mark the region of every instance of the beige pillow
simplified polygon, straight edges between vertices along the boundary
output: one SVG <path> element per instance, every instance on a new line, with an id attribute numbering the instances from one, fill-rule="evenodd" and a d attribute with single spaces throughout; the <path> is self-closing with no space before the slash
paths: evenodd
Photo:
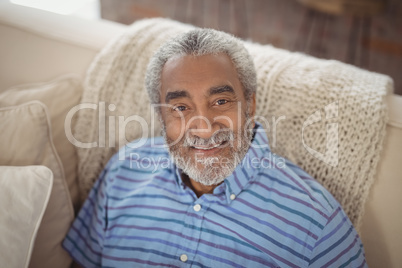
<path id="1" fill-rule="evenodd" d="M 46 167 L 42 166 L 12 167 L 0 166 L 0 244 L 0 264 L 9 267 L 27 267 L 31 256 L 34 241 L 41 221 L 48 203 L 52 187 L 53 179 L 52 171 Z"/>
<path id="2" fill-rule="evenodd" d="M 1 131 L 0 138 L 0 165 L 16 166 L 37 165 L 43 165 L 47 167 L 52 171 L 54 178 L 52 190 L 48 205 L 39 228 L 30 263 L 30 267 L 67 267 L 71 264 L 71 259 L 61 246 L 61 244 L 74 218 L 74 214 L 71 200 L 65 179 L 62 166 L 52 141 L 50 122 L 47 113 L 47 109 L 45 105 L 38 101 L 32 101 L 22 105 L 0 109 L 0 127 Z"/>
<path id="3" fill-rule="evenodd" d="M 79 194 L 77 178 L 77 161 L 76 150 L 66 137 L 64 129 L 64 122 L 66 115 L 71 108 L 79 103 L 82 92 L 81 81 L 76 75 L 66 75 L 50 82 L 24 85 L 14 87 L 0 94 L 0 107 L 7 107 L 22 104 L 34 100 L 39 100 L 47 106 L 52 124 L 52 133 L 54 144 L 62 162 L 70 194 L 75 208 L 78 209 L 80 199 Z"/>

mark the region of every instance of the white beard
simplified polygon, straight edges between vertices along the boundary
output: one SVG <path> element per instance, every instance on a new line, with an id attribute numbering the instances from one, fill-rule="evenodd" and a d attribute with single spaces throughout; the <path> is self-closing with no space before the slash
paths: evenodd
<path id="1" fill-rule="evenodd" d="M 186 134 L 178 143 L 171 146 L 169 146 L 169 151 L 178 168 L 179 168 L 193 180 L 207 186 L 217 185 L 224 181 L 224 179 L 231 175 L 237 166 L 245 156 L 249 148 L 252 135 L 252 131 L 244 130 L 240 138 L 231 130 L 226 130 L 221 132 L 216 132 L 210 139 L 202 139 L 196 136 L 190 136 Z M 225 141 L 229 151 L 228 156 L 200 157 L 195 154 L 195 159 L 186 155 L 185 150 L 187 150 L 194 145 L 206 145 L 219 144 Z M 165 128 L 163 127 L 162 133 L 168 145 L 173 141 L 169 139 L 166 134 Z M 233 143 L 237 140 L 239 145 L 235 149 Z M 225 161 L 222 164 L 222 158 L 226 157 Z"/>

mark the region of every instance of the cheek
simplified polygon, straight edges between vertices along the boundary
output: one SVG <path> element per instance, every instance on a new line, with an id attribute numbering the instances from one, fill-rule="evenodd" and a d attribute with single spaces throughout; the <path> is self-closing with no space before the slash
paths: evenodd
<path id="1" fill-rule="evenodd" d="M 166 130 L 166 134 L 168 138 L 174 141 L 177 141 L 181 139 L 184 135 L 184 124 L 182 124 L 182 120 L 175 118 L 166 118 L 165 121 Z"/>
<path id="2" fill-rule="evenodd" d="M 161 109 L 161 114 L 162 124 L 166 125 L 165 126 L 166 134 L 168 138 L 172 140 L 177 140 L 175 139 L 179 138 L 181 130 L 181 120 L 176 120 L 179 118 L 176 118 L 170 115 L 168 111 L 167 112 L 165 107 Z"/>
<path id="3" fill-rule="evenodd" d="M 244 112 L 241 110 L 233 110 L 235 111 L 227 112 L 223 115 L 225 116 L 220 115 L 221 119 L 217 121 L 217 122 L 221 123 L 224 127 L 229 128 L 236 133 L 242 126 L 244 123 L 245 119 Z"/>

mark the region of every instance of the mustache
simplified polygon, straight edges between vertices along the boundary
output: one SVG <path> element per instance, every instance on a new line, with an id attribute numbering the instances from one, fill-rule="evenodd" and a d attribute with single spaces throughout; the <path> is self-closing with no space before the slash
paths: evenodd
<path id="1" fill-rule="evenodd" d="M 183 146 L 187 147 L 200 146 L 212 146 L 218 144 L 220 144 L 226 141 L 234 141 L 235 137 L 235 135 L 233 131 L 229 129 L 222 129 L 215 132 L 212 137 L 205 139 L 192 134 L 188 132 L 186 134 L 183 142 Z"/>

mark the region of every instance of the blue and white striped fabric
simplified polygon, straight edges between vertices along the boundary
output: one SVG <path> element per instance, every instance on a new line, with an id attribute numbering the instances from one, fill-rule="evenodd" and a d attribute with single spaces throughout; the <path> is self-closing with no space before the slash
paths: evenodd
<path id="1" fill-rule="evenodd" d="M 267 144 L 267 137 L 258 124 L 253 144 L 244 160 L 229 177 L 210 194 L 205 194 L 197 198 L 193 191 L 182 183 L 177 169 L 172 162 L 166 149 L 151 145 L 151 141 L 140 148 L 132 149 L 126 148 L 126 160 L 119 160 L 118 154 L 113 157 L 98 180 L 64 241 L 63 246 L 76 261 L 85 267 L 223 267 L 367 267 L 363 246 L 353 226 L 338 203 L 323 187 L 297 166 L 271 153 Z M 163 144 L 163 138 L 157 138 L 152 141 L 157 144 Z"/>

